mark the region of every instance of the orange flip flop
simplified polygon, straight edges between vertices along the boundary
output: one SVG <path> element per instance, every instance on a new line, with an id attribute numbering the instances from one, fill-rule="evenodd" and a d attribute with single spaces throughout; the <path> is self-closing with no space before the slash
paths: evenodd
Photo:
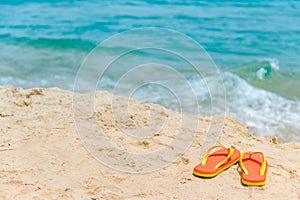
<path id="1" fill-rule="evenodd" d="M 244 185 L 253 186 L 262 186 L 266 184 L 266 178 L 268 167 L 268 163 L 267 163 L 265 155 L 261 152 L 243 152 L 240 157 L 239 164 L 242 170 L 242 182 Z"/>
<path id="2" fill-rule="evenodd" d="M 207 150 L 203 157 L 203 159 L 201 163 L 194 167 L 193 174 L 197 176 L 204 177 L 213 177 L 225 170 L 239 161 L 240 153 L 240 151 L 234 148 L 228 148 L 221 146 L 213 146 Z M 211 154 L 209 154 L 210 151 L 216 148 L 223 148 L 221 149 L 216 151 Z"/>

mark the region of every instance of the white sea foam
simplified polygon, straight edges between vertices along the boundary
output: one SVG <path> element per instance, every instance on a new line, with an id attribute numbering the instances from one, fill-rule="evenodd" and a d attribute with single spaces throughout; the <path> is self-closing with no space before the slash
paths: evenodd
<path id="1" fill-rule="evenodd" d="M 269 62 L 271 67 L 273 68 L 271 69 L 278 70 L 280 69 L 279 63 L 279 60 L 272 58 L 265 58 L 261 60 L 264 61 L 268 61 Z"/>
<path id="2" fill-rule="evenodd" d="M 256 73 L 257 78 L 260 80 L 264 80 L 265 76 L 267 72 L 267 70 L 263 68 L 260 68 Z"/>
<path id="3" fill-rule="evenodd" d="M 254 87 L 244 80 L 233 74 L 229 73 L 224 73 L 224 84 L 227 95 L 227 113 L 231 115 L 236 119 L 249 125 L 251 132 L 257 135 L 272 136 L 276 136 L 283 140 L 300 140 L 300 127 L 299 123 L 300 117 L 300 102 L 286 99 L 274 93 Z"/>

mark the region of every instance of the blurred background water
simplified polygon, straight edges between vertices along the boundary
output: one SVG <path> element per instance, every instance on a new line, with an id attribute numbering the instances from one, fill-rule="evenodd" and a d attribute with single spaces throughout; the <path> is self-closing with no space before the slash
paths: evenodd
<path id="1" fill-rule="evenodd" d="M 226 112 L 238 120 L 249 124 L 251 132 L 257 135 L 277 136 L 281 141 L 300 141 L 300 19 L 300 1 L 267 0 L 255 1 L 203 1 L 193 0 L 187 1 L 156 0 L 152 1 L 96 0 L 77 0 L 53 1 L 33 0 L 29 1 L 13 0 L 2 0 L 0 6 L 0 85 L 12 85 L 25 88 L 38 87 L 57 87 L 72 90 L 76 73 L 84 59 L 97 44 L 113 35 L 133 28 L 154 27 L 169 28 L 183 33 L 192 38 L 205 48 L 221 71 L 227 97 L 227 103 Z M 178 106 L 173 96 L 164 91 L 150 85 L 139 91 L 134 95 L 142 102 L 154 102 L 176 110 Z M 207 89 L 191 76 L 190 81 L 199 98 L 200 114 L 209 115 L 216 114 L 211 112 Z M 112 73 L 105 80 L 100 89 L 111 90 L 116 80 Z M 180 70 L 185 71 L 184 65 Z"/>

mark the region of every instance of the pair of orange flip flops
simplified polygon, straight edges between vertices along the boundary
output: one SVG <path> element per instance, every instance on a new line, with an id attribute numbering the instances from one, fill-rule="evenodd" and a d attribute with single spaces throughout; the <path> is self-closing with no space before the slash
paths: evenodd
<path id="1" fill-rule="evenodd" d="M 262 186 L 266 184 L 266 177 L 268 168 L 268 164 L 265 155 L 261 152 L 244 152 L 240 153 L 239 149 L 232 148 L 228 148 L 221 146 L 213 146 L 207 150 L 203 157 L 202 162 L 195 167 L 193 171 L 194 175 L 202 177 L 213 177 L 217 175 L 231 166 L 239 162 L 240 167 L 242 171 L 242 180 L 241 180 L 244 185 L 255 186 Z M 222 148 L 210 154 L 208 153 L 212 150 L 216 148 Z"/>

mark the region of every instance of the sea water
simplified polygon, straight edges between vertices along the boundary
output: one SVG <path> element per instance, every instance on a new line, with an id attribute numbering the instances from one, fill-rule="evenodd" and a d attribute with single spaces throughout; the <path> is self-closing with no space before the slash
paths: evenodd
<path id="1" fill-rule="evenodd" d="M 84 59 L 99 43 L 113 35 L 135 28 L 152 27 L 168 28 L 182 33 L 193 39 L 203 46 L 220 70 L 226 94 L 226 109 L 212 112 L 209 93 L 206 87 L 191 70 L 183 65 L 178 70 L 182 73 L 190 73 L 188 80 L 198 96 L 199 114 L 210 115 L 225 112 L 240 121 L 248 124 L 252 133 L 256 135 L 276 136 L 282 141 L 300 141 L 300 27 L 300 1 L 267 0 L 246 2 L 242 1 L 200 1 L 196 0 L 186 1 L 157 0 L 153 1 L 97 0 L 70 0 L 54 1 L 32 0 L 26 1 L 14 0 L 0 1 L 0 84 L 26 88 L 37 87 L 57 87 L 72 90 L 76 74 Z M 164 89 L 149 85 L 137 91 L 133 96 L 143 103 L 149 102 L 158 103 L 174 110 L 180 110 L 179 104 L 171 93 Z M 104 78 L 98 89 L 112 90 L 118 79 L 113 72 Z M 164 59 L 164 55 L 157 55 Z M 182 106 L 189 107 L 188 103 Z"/>

